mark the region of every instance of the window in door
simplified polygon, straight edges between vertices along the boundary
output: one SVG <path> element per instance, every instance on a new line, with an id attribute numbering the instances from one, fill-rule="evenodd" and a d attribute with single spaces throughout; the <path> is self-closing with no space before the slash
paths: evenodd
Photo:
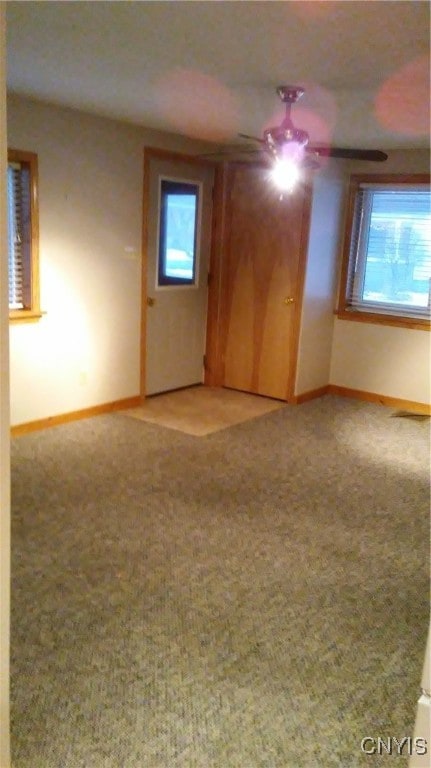
<path id="1" fill-rule="evenodd" d="M 158 252 L 158 286 L 178 286 L 196 285 L 197 281 L 198 249 L 198 230 L 200 206 L 199 184 L 195 183 L 175 181 L 161 178 L 160 183 L 159 247 Z"/>

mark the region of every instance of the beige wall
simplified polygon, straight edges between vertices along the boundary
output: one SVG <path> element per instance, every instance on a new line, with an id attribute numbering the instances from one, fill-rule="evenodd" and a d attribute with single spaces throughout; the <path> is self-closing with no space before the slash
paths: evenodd
<path id="1" fill-rule="evenodd" d="M 12 424 L 18 424 L 137 395 L 139 391 L 140 346 L 140 262 L 142 206 L 142 152 L 144 144 L 197 153 L 202 146 L 185 139 L 11 96 L 8 103 L 8 145 L 39 153 L 40 213 L 41 300 L 45 315 L 39 323 L 11 326 L 11 400 Z M 427 152 L 390 152 L 390 160 L 383 165 L 333 162 L 315 176 L 295 394 L 332 384 L 422 402 L 428 398 L 429 333 L 337 320 L 333 313 L 337 300 L 337 283 L 342 247 L 343 217 L 349 172 L 417 172 L 429 170 Z"/>
<path id="2" fill-rule="evenodd" d="M 329 380 L 334 319 L 334 298 L 336 287 L 336 256 L 339 251 L 339 245 L 341 230 L 341 218 L 343 210 L 343 196 L 345 185 L 340 165 L 333 161 L 314 177 L 312 211 L 303 299 L 295 394 L 301 394 L 315 390 L 328 384 Z"/>
<path id="3" fill-rule="evenodd" d="M 421 403 L 428 403 L 430 399 L 430 333 L 426 331 L 355 322 L 336 318 L 334 324 L 330 376 L 330 383 L 337 385 Z M 383 164 L 374 164 L 371 169 L 364 166 L 369 164 L 351 164 L 350 171 L 354 173 L 429 173 L 429 154 L 424 150 L 390 151 L 388 161 Z M 338 256 L 338 264 L 340 264 L 341 250 Z"/>
<path id="4" fill-rule="evenodd" d="M 360 322 L 336 321 L 334 335 L 330 378 L 331 384 L 421 403 L 428 403 L 430 398 L 430 332 L 411 330 L 404 328 L 368 324 Z"/>
<path id="5" fill-rule="evenodd" d="M 8 768 L 10 763 L 9 754 L 9 627 L 10 605 L 9 595 L 10 583 L 10 449 L 9 426 L 8 324 L 8 281 L 6 221 L 6 131 L 5 48 L 5 4 L 0 2 L 0 764 L 1 768 Z"/>
<path id="6" fill-rule="evenodd" d="M 10 333 L 11 420 L 14 425 L 134 396 L 139 393 L 140 347 L 140 294 L 143 158 L 144 144 L 197 153 L 203 147 L 185 139 L 12 96 L 8 100 L 8 143 L 10 147 L 37 152 L 39 162 L 41 308 L 46 313 L 38 323 L 12 325 Z"/>

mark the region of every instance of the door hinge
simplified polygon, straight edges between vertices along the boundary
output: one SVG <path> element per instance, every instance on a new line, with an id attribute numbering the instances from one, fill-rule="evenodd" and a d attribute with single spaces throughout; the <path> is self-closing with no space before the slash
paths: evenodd
<path id="1" fill-rule="evenodd" d="M 208 273 L 207 278 L 207 286 L 211 286 L 210 285 L 212 281 L 212 277 L 211 273 Z"/>
<path id="2" fill-rule="evenodd" d="M 205 371 L 207 368 L 207 357 L 205 353 L 203 356 L 203 365 Z"/>

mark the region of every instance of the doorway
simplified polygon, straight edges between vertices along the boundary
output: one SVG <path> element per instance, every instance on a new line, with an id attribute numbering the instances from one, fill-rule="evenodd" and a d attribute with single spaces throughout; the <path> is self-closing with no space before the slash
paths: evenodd
<path id="1" fill-rule="evenodd" d="M 214 165 L 188 156 L 146 147 L 144 154 L 143 264 L 142 271 L 141 395 L 150 395 L 194 385 L 203 382 L 208 288 L 208 278 L 212 225 L 212 193 L 214 181 Z"/>

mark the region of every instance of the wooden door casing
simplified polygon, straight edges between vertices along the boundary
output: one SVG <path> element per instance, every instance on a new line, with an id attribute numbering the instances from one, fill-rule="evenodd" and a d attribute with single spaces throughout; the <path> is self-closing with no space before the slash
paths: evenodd
<path id="1" fill-rule="evenodd" d="M 267 169 L 261 167 L 232 165 L 227 174 L 225 229 L 222 251 L 221 299 L 222 303 L 222 381 L 224 386 L 285 400 L 293 399 L 301 306 L 311 202 L 311 189 L 303 184 L 292 193 L 281 198 L 269 181 Z"/>

